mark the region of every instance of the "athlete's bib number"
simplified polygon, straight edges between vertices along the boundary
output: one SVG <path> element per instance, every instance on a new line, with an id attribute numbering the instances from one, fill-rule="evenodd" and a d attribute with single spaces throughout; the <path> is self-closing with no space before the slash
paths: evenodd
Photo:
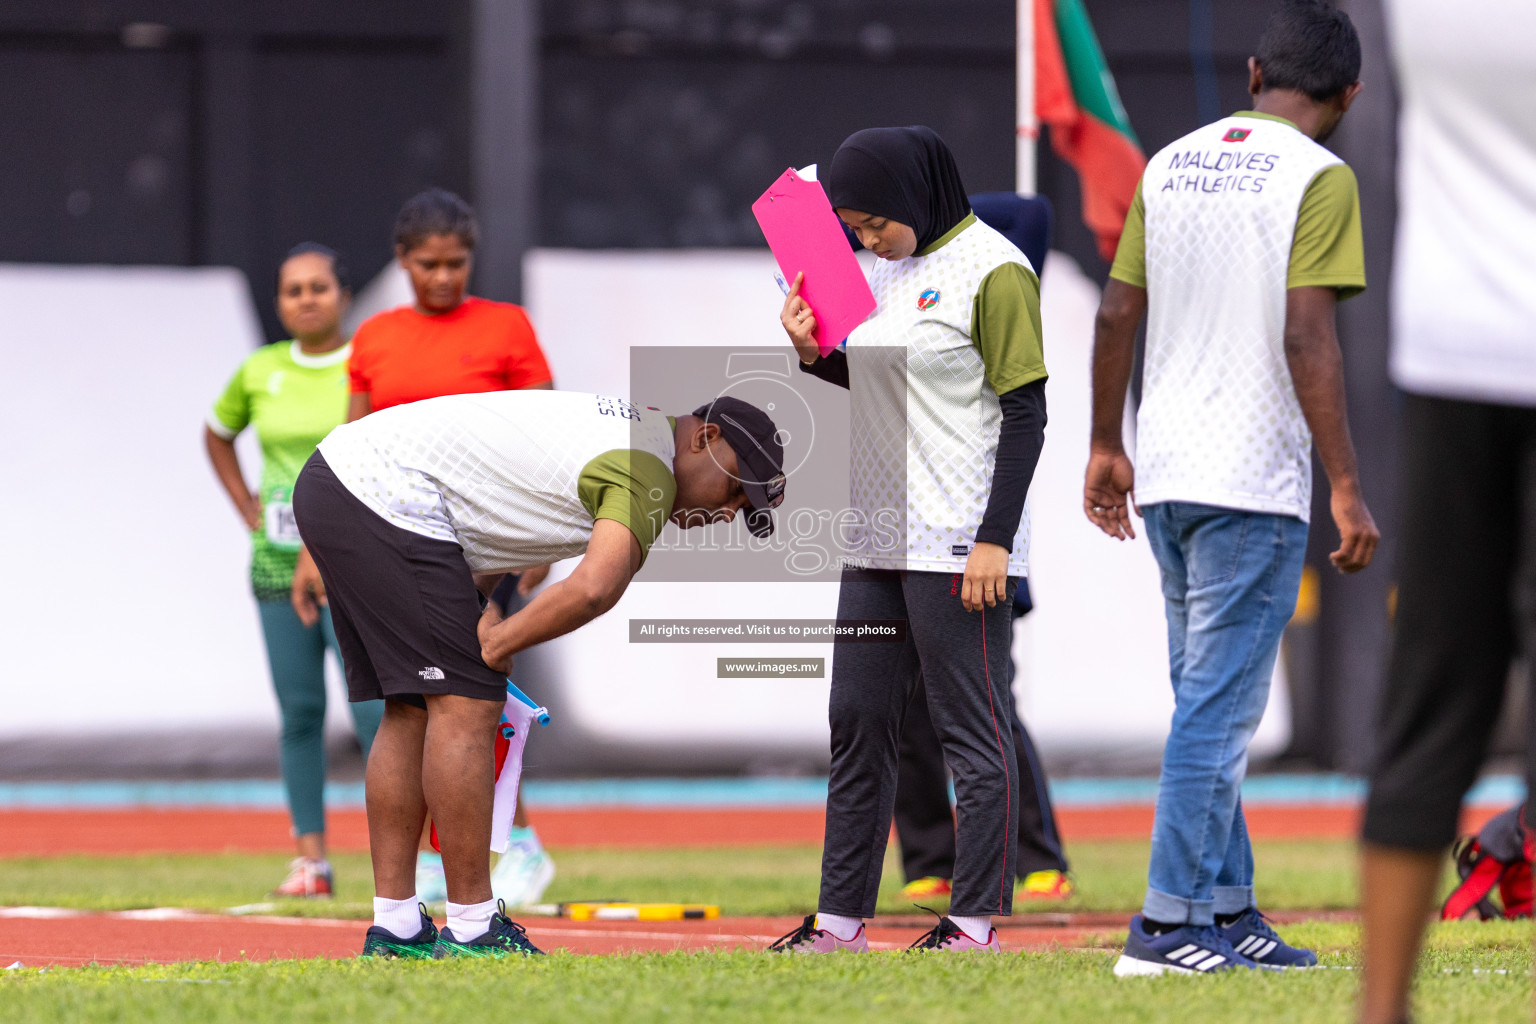
<path id="1" fill-rule="evenodd" d="M 302 546 L 302 540 L 299 533 L 291 504 L 285 493 L 280 500 L 276 494 L 264 506 L 265 531 L 268 542 L 279 549 L 297 552 Z"/>

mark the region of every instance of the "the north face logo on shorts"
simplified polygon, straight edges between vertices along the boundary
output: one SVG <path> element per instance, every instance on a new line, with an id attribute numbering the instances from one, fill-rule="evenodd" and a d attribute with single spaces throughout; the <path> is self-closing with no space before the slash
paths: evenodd
<path id="1" fill-rule="evenodd" d="M 418 674 L 423 680 L 432 681 L 436 680 L 440 681 L 446 678 L 445 673 L 440 668 L 433 666 L 429 666 L 419 671 Z"/>

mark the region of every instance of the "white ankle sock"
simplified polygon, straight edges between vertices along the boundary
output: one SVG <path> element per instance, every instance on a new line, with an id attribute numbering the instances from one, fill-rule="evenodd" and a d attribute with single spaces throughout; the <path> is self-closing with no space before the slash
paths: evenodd
<path id="1" fill-rule="evenodd" d="M 990 916 L 973 917 L 949 915 L 949 919 L 969 937 L 980 944 L 986 944 L 989 940 L 992 927 Z"/>
<path id="2" fill-rule="evenodd" d="M 856 937 L 859 930 L 863 925 L 863 921 L 859 918 L 834 915 L 818 912 L 815 923 L 817 929 L 826 931 L 843 941 L 850 941 Z"/>
<path id="3" fill-rule="evenodd" d="M 421 927 L 417 896 L 413 896 L 404 900 L 394 900 L 378 897 L 373 898 L 374 918 L 374 925 L 384 928 L 397 938 L 408 939 L 417 935 Z"/>
<path id="4" fill-rule="evenodd" d="M 475 938 L 487 932 L 492 916 L 497 912 L 497 902 L 494 898 L 485 902 L 474 904 L 460 904 L 449 902 L 446 905 L 448 917 L 447 926 L 456 940 L 467 941 Z"/>

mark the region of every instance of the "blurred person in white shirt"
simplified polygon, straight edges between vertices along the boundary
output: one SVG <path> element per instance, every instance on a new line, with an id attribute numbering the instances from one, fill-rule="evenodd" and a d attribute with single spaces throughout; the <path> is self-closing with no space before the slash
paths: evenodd
<path id="1" fill-rule="evenodd" d="M 1392 380 L 1405 391 L 1398 600 L 1392 657 L 1378 722 L 1376 756 L 1363 830 L 1362 904 L 1365 975 L 1359 1018 L 1366 1024 L 1396 1024 L 1407 1020 L 1410 981 L 1463 798 L 1479 772 L 1501 704 L 1512 657 L 1536 651 L 1536 324 L 1536 62 L 1536 5 L 1527 0 L 1386 0 L 1387 28 L 1401 90 L 1398 227 L 1393 288 Z"/>

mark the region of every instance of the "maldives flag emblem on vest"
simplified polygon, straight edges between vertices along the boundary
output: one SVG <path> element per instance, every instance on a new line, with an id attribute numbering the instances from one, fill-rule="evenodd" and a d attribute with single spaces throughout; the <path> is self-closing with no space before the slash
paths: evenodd
<path id="1" fill-rule="evenodd" d="M 1224 136 L 1221 141 L 1231 143 L 1244 141 L 1251 133 L 1251 129 L 1239 128 L 1231 128 Z"/>

